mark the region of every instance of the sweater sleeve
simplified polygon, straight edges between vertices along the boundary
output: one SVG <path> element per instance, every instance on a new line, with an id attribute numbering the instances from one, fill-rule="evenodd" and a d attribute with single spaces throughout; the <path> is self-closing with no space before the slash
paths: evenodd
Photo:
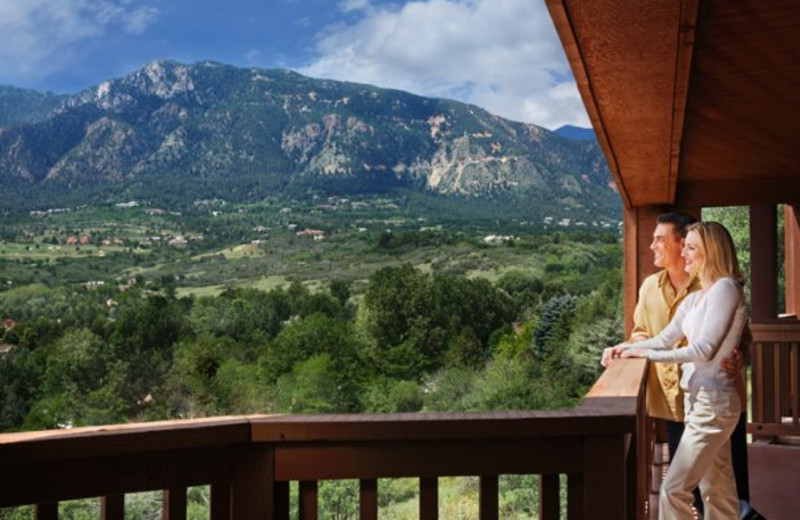
<path id="1" fill-rule="evenodd" d="M 685 347 L 669 350 L 650 350 L 646 356 L 651 360 L 681 363 L 696 361 L 706 361 L 712 359 L 721 345 L 733 321 L 742 296 L 738 284 L 731 279 L 721 279 L 708 292 L 705 296 L 705 301 L 700 303 L 706 307 L 698 335 L 691 339 L 691 343 Z"/>
<path id="2" fill-rule="evenodd" d="M 691 301 L 694 301 L 694 293 L 682 301 L 675 314 L 670 322 L 657 336 L 635 343 L 630 344 L 625 348 L 647 349 L 654 352 L 669 349 L 685 337 L 682 328 L 682 324 L 685 317 Z"/>

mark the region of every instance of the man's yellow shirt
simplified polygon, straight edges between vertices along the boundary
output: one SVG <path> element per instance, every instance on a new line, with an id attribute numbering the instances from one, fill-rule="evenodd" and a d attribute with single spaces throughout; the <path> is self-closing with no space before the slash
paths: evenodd
<path id="1" fill-rule="evenodd" d="M 666 327 L 680 304 L 687 295 L 700 288 L 700 281 L 694 276 L 687 285 L 676 292 L 669 281 L 667 271 L 662 270 L 645 278 L 640 288 L 638 301 L 634 313 L 634 324 L 632 335 L 656 336 Z M 646 408 L 649 416 L 680 422 L 684 421 L 683 394 L 679 386 L 680 368 L 676 363 L 652 363 L 648 371 Z"/>

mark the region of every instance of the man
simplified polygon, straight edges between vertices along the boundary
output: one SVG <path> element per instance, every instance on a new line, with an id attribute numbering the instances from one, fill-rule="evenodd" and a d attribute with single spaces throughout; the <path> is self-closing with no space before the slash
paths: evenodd
<path id="1" fill-rule="evenodd" d="M 631 342 L 641 341 L 657 335 L 669 322 L 682 301 L 690 293 L 701 288 L 699 280 L 685 271 L 685 261 L 681 253 L 686 235 L 686 228 L 696 220 L 691 216 L 679 213 L 666 213 L 658 217 L 650 248 L 654 255 L 654 265 L 661 270 L 647 277 L 640 287 L 637 305 L 634 311 L 634 326 L 630 337 Z M 653 363 L 648 372 L 646 406 L 648 416 L 665 422 L 666 426 L 670 461 L 674 455 L 684 429 L 683 393 L 679 386 L 680 374 L 678 364 Z M 746 440 L 746 413 L 743 413 L 731 439 L 732 458 L 743 518 L 751 519 L 762 518 L 749 507 L 749 489 Z M 723 362 L 723 367 L 730 377 L 741 377 L 742 363 L 739 356 L 733 360 Z M 603 355 L 602 363 L 605 367 L 611 361 L 609 348 Z M 702 503 L 696 491 L 696 507 L 702 512 Z M 746 406 L 746 400 L 742 394 L 742 405 Z"/>

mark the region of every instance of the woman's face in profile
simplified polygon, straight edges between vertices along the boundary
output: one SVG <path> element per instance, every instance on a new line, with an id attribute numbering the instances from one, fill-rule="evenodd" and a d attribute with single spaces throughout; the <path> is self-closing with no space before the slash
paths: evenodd
<path id="1" fill-rule="evenodd" d="M 685 240 L 684 246 L 682 251 L 682 255 L 685 260 L 685 272 L 693 274 L 698 274 L 705 260 L 705 254 L 702 242 L 699 235 L 696 231 L 689 231 Z"/>

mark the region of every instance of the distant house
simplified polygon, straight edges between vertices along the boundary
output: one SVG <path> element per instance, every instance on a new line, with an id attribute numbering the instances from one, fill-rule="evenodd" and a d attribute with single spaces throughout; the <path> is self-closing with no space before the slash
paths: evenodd
<path id="1" fill-rule="evenodd" d="M 78 238 L 74 236 L 68 236 L 66 240 L 66 244 L 69 245 L 74 245 L 78 243 Z"/>
<path id="2" fill-rule="evenodd" d="M 82 235 L 79 239 L 79 243 L 82 245 L 87 245 L 92 243 L 92 239 L 91 236 L 87 235 Z"/>
<path id="3" fill-rule="evenodd" d="M 171 246 L 184 246 L 188 244 L 188 243 L 187 239 L 182 236 L 177 236 L 172 238 L 171 238 L 168 243 Z"/>
<path id="4" fill-rule="evenodd" d="M 325 238 L 325 232 L 321 230 L 313 229 L 305 229 L 296 233 L 297 236 L 305 236 L 312 237 L 316 240 L 320 240 Z"/>
<path id="5" fill-rule="evenodd" d="M 498 235 L 488 235 L 483 238 L 483 243 L 490 245 L 497 245 L 505 243 L 510 241 L 514 239 L 514 236 Z"/>

